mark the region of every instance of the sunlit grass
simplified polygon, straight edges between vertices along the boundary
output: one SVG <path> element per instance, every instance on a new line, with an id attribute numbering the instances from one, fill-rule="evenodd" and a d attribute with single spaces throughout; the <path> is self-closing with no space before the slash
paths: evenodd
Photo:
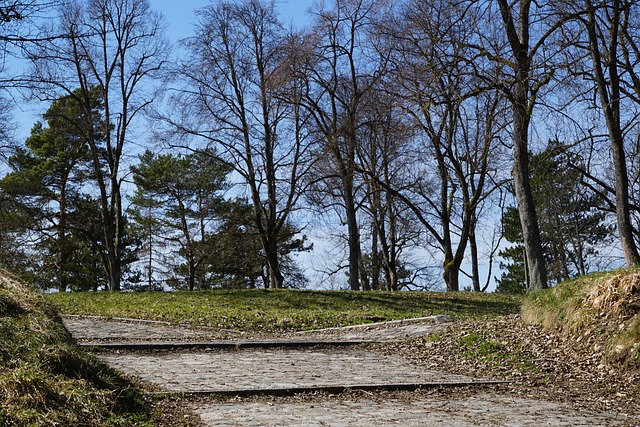
<path id="1" fill-rule="evenodd" d="M 533 324 L 541 324 L 546 328 L 560 331 L 577 339 L 587 338 L 604 343 L 608 359 L 619 363 L 640 366 L 640 269 L 632 269 L 603 273 L 599 273 L 576 279 L 559 285 L 552 289 L 534 293 L 525 297 L 522 308 L 523 319 Z"/>
<path id="2" fill-rule="evenodd" d="M 53 310 L 38 293 L 21 284 L 0 270 L 0 426 L 122 426 L 153 426 L 152 416 L 144 401 L 140 390 L 96 358 L 75 346 L 70 336 Z"/>
<path id="3" fill-rule="evenodd" d="M 306 330 L 436 315 L 449 315 L 457 319 L 489 317 L 515 313 L 520 310 L 520 298 L 511 296 L 495 294 L 404 292 L 400 293 L 382 292 L 314 291 L 281 290 L 218 290 L 203 292 L 76 293 L 52 294 L 45 297 L 63 313 L 70 314 L 121 317 L 183 323 L 214 328 L 272 332 L 294 330 Z"/>

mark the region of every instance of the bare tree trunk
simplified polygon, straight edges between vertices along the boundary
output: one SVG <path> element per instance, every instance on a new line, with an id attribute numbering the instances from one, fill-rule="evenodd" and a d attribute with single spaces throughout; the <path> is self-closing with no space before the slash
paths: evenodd
<path id="1" fill-rule="evenodd" d="M 634 240 L 634 232 L 630 212 L 628 175 L 624 145 L 624 140 L 620 120 L 620 79 L 617 58 L 621 6 L 619 0 L 612 1 L 612 15 L 609 21 L 610 26 L 609 30 L 610 38 L 607 48 L 608 56 L 605 60 L 605 64 L 608 68 L 608 79 L 605 75 L 603 67 L 603 59 L 600 53 L 600 42 L 596 28 L 596 13 L 595 8 L 590 0 L 586 0 L 585 4 L 587 8 L 588 18 L 587 28 L 589 37 L 590 49 L 594 72 L 602 109 L 608 129 L 615 175 L 616 213 L 618 231 L 625 260 L 628 267 L 640 265 L 640 255 Z"/>
<path id="2" fill-rule="evenodd" d="M 265 248 L 265 255 L 267 267 L 268 280 L 269 288 L 276 289 L 280 289 L 284 287 L 284 278 L 280 268 L 278 255 L 277 242 L 275 242 L 271 239 L 266 239 L 263 242 L 263 248 Z"/>
<path id="3" fill-rule="evenodd" d="M 373 220 L 376 221 L 372 228 L 371 256 L 371 269 L 372 273 L 371 282 L 371 288 L 375 290 L 380 289 L 380 279 L 379 281 L 380 273 L 380 264 L 378 250 L 378 242 L 379 238 L 377 230 L 377 220 Z"/>
<path id="4" fill-rule="evenodd" d="M 530 282 L 529 291 L 547 288 L 547 274 L 541 242 L 537 216 L 529 180 L 528 134 L 533 105 L 530 98 L 531 60 L 529 49 L 530 37 L 529 33 L 530 27 L 529 16 L 532 0 L 523 0 L 519 2 L 519 14 L 516 28 L 511 12 L 512 6 L 505 0 L 498 0 L 504 25 L 514 59 L 515 82 L 511 91 L 511 101 L 513 105 L 513 152 L 514 164 L 512 173 L 514 181 L 514 186 L 528 264 Z"/>
<path id="5" fill-rule="evenodd" d="M 474 292 L 481 292 L 481 287 L 480 282 L 479 271 L 478 250 L 475 231 L 476 226 L 474 218 L 469 235 L 469 242 L 471 254 L 472 268 L 472 284 Z"/>
<path id="6" fill-rule="evenodd" d="M 525 249 L 528 262 L 529 291 L 538 290 L 547 288 L 547 274 L 541 242 L 537 216 L 529 179 L 528 136 L 529 119 L 526 108 L 521 108 L 528 103 L 527 89 L 523 87 L 514 93 L 517 103 L 514 107 L 514 166 L 512 171 L 520 221 L 522 229 Z"/>
<path id="7" fill-rule="evenodd" d="M 68 244 L 66 240 L 67 216 L 67 193 L 67 175 L 62 180 L 60 186 L 60 216 L 58 226 L 58 264 L 58 288 L 59 292 L 66 292 L 68 285 L 67 265 L 69 261 L 69 257 Z"/>
<path id="8" fill-rule="evenodd" d="M 348 232 L 349 269 L 349 290 L 361 290 L 360 275 L 360 261 L 361 257 L 360 238 L 356 209 L 353 193 L 353 176 L 351 173 L 351 177 L 342 175 L 342 179 L 343 197 L 345 205 L 345 209 Z"/>

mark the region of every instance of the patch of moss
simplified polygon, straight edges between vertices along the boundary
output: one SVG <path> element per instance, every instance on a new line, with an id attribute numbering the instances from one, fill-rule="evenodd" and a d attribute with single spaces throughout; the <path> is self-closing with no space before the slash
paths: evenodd
<path id="1" fill-rule="evenodd" d="M 489 338 L 480 333 L 468 333 L 458 339 L 457 351 L 467 360 L 473 365 L 480 364 L 492 368 L 506 369 L 510 372 L 520 372 L 524 373 L 539 372 L 539 370 L 534 363 L 526 359 L 523 350 L 515 346 L 510 346 Z"/>

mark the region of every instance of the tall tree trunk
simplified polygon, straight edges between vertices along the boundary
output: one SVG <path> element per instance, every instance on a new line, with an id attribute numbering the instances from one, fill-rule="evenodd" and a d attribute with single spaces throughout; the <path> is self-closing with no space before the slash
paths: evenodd
<path id="1" fill-rule="evenodd" d="M 122 265 L 124 254 L 124 239 L 125 235 L 124 224 L 124 218 L 122 210 L 121 191 L 117 176 L 114 176 L 112 182 L 112 204 L 114 212 L 115 228 L 113 235 L 113 246 L 112 250 L 114 254 L 112 261 L 114 264 L 111 269 L 111 273 L 110 281 L 111 291 L 118 292 L 121 290 L 122 273 Z"/>
<path id="2" fill-rule="evenodd" d="M 68 176 L 66 173 L 61 180 L 60 189 L 60 216 L 58 226 L 58 243 L 59 247 L 58 262 L 58 288 L 59 292 L 66 292 L 68 285 L 68 276 L 67 265 L 69 261 L 69 250 L 66 238 L 67 218 L 67 180 Z"/>
<path id="3" fill-rule="evenodd" d="M 196 271 L 194 259 L 193 255 L 192 253 L 188 255 L 188 287 L 189 291 L 194 291 L 195 289 L 195 283 Z"/>
<path id="4" fill-rule="evenodd" d="M 624 140 L 620 120 L 620 81 L 617 58 L 621 6 L 619 0 L 614 0 L 612 7 L 612 15 L 609 21 L 610 25 L 609 32 L 611 38 L 607 48 L 608 56 L 605 60 L 608 67 L 608 79 L 606 78 L 603 66 L 603 59 L 600 53 L 600 46 L 598 34 L 596 30 L 596 12 L 591 0 L 585 0 L 588 14 L 588 31 L 590 46 L 590 52 L 593 64 L 594 72 L 602 109 L 608 130 L 615 176 L 616 210 L 617 226 L 625 261 L 628 267 L 640 265 L 640 257 L 634 238 L 634 232 L 630 214 L 628 175 L 624 145 Z"/>
<path id="5" fill-rule="evenodd" d="M 537 215 L 530 185 L 529 172 L 528 140 L 529 116 L 527 110 L 528 98 L 526 86 L 522 83 L 517 83 L 521 87 L 514 91 L 515 98 L 517 103 L 514 107 L 514 166 L 512 172 L 520 222 L 522 228 L 525 250 L 528 263 L 529 291 L 544 289 L 548 287 L 547 280 L 547 273 L 541 241 Z"/>
<path id="6" fill-rule="evenodd" d="M 264 49 L 262 35 L 257 32 L 252 32 L 254 40 L 254 47 L 256 54 L 256 65 L 259 75 L 260 95 L 263 132 L 267 194 L 267 208 L 264 228 L 266 232 L 263 247 L 267 261 L 268 272 L 270 287 L 279 289 L 284 287 L 284 277 L 281 271 L 278 254 L 278 237 L 279 233 L 278 222 L 278 202 L 276 168 L 274 156 L 275 144 L 275 134 L 270 112 L 269 97 L 264 58 Z M 284 212 L 282 219 L 286 219 L 288 213 Z M 251 156 L 250 151 L 246 155 Z"/>
<path id="7" fill-rule="evenodd" d="M 265 255 L 267 265 L 267 269 L 269 288 L 276 289 L 280 289 L 284 288 L 284 277 L 281 272 L 278 255 L 277 244 L 273 239 L 266 239 L 263 243 L 263 247 L 266 248 Z"/>
<path id="8" fill-rule="evenodd" d="M 352 177 L 346 176 L 342 177 L 343 196 L 345 207 L 348 232 L 349 268 L 349 286 L 350 290 L 361 290 L 360 275 L 360 262 L 361 254 L 359 228 L 357 222 L 357 217 L 355 203 L 353 195 L 353 186 Z"/>
<path id="9" fill-rule="evenodd" d="M 472 283 L 474 292 L 481 292 L 481 287 L 480 283 L 479 270 L 478 251 L 475 231 L 476 229 L 476 223 L 475 219 L 472 219 L 472 223 L 469 234 L 469 242 L 471 254 L 472 268 Z"/>
<path id="10" fill-rule="evenodd" d="M 522 0 L 519 4 L 519 11 L 517 27 L 513 20 L 510 6 L 506 0 L 498 0 L 499 5 L 505 28 L 514 59 L 515 82 L 511 90 L 511 100 L 513 107 L 513 147 L 514 164 L 512 173 L 520 221 L 522 228 L 525 250 L 528 261 L 528 275 L 530 279 L 529 291 L 548 288 L 547 274 L 540 236 L 538 221 L 529 179 L 528 131 L 533 107 L 530 97 L 531 61 L 529 49 L 530 36 L 529 31 L 530 27 L 529 16 L 532 0 Z"/>
<path id="11" fill-rule="evenodd" d="M 444 270 L 443 277 L 446 284 L 446 288 L 447 292 L 459 292 L 459 275 L 461 260 L 456 258 L 450 253 L 445 253 L 445 260 L 443 264 Z"/>
<path id="12" fill-rule="evenodd" d="M 380 266 L 378 250 L 378 229 L 377 224 L 378 220 L 374 219 L 374 223 L 372 227 L 371 257 L 371 288 L 375 290 L 380 289 L 379 279 L 380 273 Z M 378 215 L 376 207 L 373 214 L 374 218 Z"/>

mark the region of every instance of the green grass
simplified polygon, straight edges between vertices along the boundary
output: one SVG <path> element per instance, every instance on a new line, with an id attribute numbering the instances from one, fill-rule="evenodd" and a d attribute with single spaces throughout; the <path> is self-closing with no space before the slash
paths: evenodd
<path id="1" fill-rule="evenodd" d="M 70 314 L 136 318 L 197 325 L 215 328 L 271 332 L 313 329 L 435 315 L 450 315 L 456 319 L 489 317 L 517 313 L 520 308 L 520 298 L 498 294 L 405 292 L 399 293 L 381 292 L 267 290 L 217 290 L 202 292 L 75 293 L 53 294 L 45 296 L 61 313 Z"/>
<path id="2" fill-rule="evenodd" d="M 516 371 L 524 373 L 534 371 L 537 369 L 533 363 L 527 359 L 524 352 L 520 346 L 513 343 L 507 345 L 499 342 L 494 338 L 487 337 L 482 333 L 468 333 L 458 339 L 455 349 L 464 359 L 476 363 L 480 363 L 492 369 L 509 366 L 512 371 Z"/>
<path id="3" fill-rule="evenodd" d="M 4 272 L 0 272 L 0 427 L 41 426 L 150 426 L 155 425 L 140 390 L 96 358 L 77 348 L 52 307 L 46 303 L 40 295 L 19 283 Z"/>
<path id="4" fill-rule="evenodd" d="M 579 328 L 582 321 L 580 317 L 587 315 L 583 303 L 590 286 L 599 279 L 606 277 L 607 273 L 596 273 L 562 283 L 555 287 L 547 290 L 534 292 L 525 296 L 522 308 L 523 318 L 531 323 L 541 324 L 548 329 Z M 594 313 L 589 313 L 590 318 Z"/>

